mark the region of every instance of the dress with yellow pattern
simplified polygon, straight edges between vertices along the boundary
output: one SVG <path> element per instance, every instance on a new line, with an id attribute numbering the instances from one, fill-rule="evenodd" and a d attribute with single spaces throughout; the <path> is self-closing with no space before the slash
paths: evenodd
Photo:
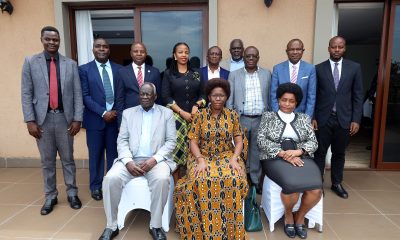
<path id="1" fill-rule="evenodd" d="M 224 239 L 247 239 L 244 224 L 242 203 L 247 194 L 248 188 L 245 173 L 240 176 L 229 167 L 229 160 L 233 156 L 234 150 L 233 138 L 239 135 L 243 136 L 240 125 L 238 115 L 234 110 L 224 108 L 216 119 L 212 114 L 210 108 L 200 110 L 194 117 L 191 128 L 188 135 L 188 139 L 198 139 L 200 151 L 206 162 L 209 172 L 204 176 L 199 176 L 195 177 L 194 170 L 197 164 L 194 156 L 191 154 L 187 162 L 187 175 L 178 181 L 175 188 L 174 196 L 177 224 L 177 228 L 180 233 L 181 239 L 195 240 Z M 245 169 L 244 157 L 248 144 L 244 144 L 244 150 L 238 161 L 242 169 Z"/>

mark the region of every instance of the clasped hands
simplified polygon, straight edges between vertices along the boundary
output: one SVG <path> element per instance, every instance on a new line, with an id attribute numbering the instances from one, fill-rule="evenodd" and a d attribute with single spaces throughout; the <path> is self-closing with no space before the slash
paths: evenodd
<path id="1" fill-rule="evenodd" d="M 156 159 L 152 157 L 140 163 L 136 163 L 133 161 L 128 162 L 126 165 L 127 170 L 129 171 L 131 175 L 136 176 L 142 176 L 146 173 L 150 171 L 157 163 Z"/>
<path id="2" fill-rule="evenodd" d="M 181 110 L 179 113 L 181 117 L 185 119 L 187 122 L 191 122 L 192 121 L 192 117 L 198 112 L 198 106 L 196 105 L 195 104 L 192 108 L 192 109 L 191 113 Z"/>
<path id="3" fill-rule="evenodd" d="M 280 151 L 277 155 L 277 156 L 282 158 L 290 163 L 294 166 L 302 167 L 304 165 L 304 161 L 299 157 L 303 154 L 302 150 L 298 149 L 299 150 L 292 150 Z"/>
<path id="4" fill-rule="evenodd" d="M 194 173 L 196 177 L 200 176 L 203 177 L 204 175 L 205 174 L 210 171 L 208 167 L 204 158 L 203 157 L 199 157 L 198 160 L 197 165 L 194 170 Z M 237 160 L 237 158 L 233 157 L 232 157 L 229 162 L 229 166 L 232 170 L 237 172 L 238 176 L 241 176 L 243 173 L 244 175 L 243 170 L 240 166 Z"/>

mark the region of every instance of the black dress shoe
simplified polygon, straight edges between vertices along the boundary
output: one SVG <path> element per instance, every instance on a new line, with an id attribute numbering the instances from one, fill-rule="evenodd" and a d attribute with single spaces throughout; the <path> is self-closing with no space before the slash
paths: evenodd
<path id="1" fill-rule="evenodd" d="M 112 229 L 108 228 L 106 228 L 103 232 L 99 239 L 100 240 L 110 240 L 117 236 L 119 234 L 119 230 L 117 227 L 117 229 L 113 231 Z"/>
<path id="2" fill-rule="evenodd" d="M 68 199 L 69 204 L 70 202 L 70 207 L 74 209 L 79 209 L 81 208 L 82 204 L 79 198 L 77 197 L 79 196 L 69 196 Z"/>
<path id="3" fill-rule="evenodd" d="M 285 224 L 284 227 L 284 231 L 289 238 L 295 238 L 296 235 L 295 226 L 294 224 Z"/>
<path id="4" fill-rule="evenodd" d="M 149 233 L 150 233 L 153 239 L 154 240 L 165 240 L 167 239 L 165 234 L 163 230 L 160 228 L 151 228 L 150 230 L 149 228 Z"/>
<path id="5" fill-rule="evenodd" d="M 46 215 L 50 213 L 51 212 L 52 212 L 54 205 L 56 205 L 58 202 L 57 198 L 52 199 L 48 198 L 50 199 L 46 199 L 44 204 L 41 209 L 40 213 L 42 214 L 40 215 Z"/>
<path id="6" fill-rule="evenodd" d="M 98 189 L 99 190 L 95 190 L 91 192 L 91 196 L 94 200 L 99 201 L 103 199 L 102 191 Z"/>
<path id="7" fill-rule="evenodd" d="M 295 224 L 295 231 L 297 235 L 298 236 L 302 239 L 306 239 L 307 237 L 307 230 L 304 224 Z"/>
<path id="8" fill-rule="evenodd" d="M 334 184 L 331 186 L 331 190 L 332 190 L 340 197 L 346 199 L 348 198 L 348 194 L 341 184 Z"/>

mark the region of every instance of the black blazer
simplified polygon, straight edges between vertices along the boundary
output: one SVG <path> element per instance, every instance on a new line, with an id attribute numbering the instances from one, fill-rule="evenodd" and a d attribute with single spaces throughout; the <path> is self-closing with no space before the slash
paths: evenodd
<path id="1" fill-rule="evenodd" d="M 320 127 L 321 126 L 325 125 L 330 115 L 335 102 L 336 100 L 336 111 L 338 120 L 341 127 L 346 129 L 350 128 L 351 122 L 355 122 L 360 123 L 362 115 L 363 95 L 363 85 L 361 69 L 360 65 L 357 63 L 343 58 L 340 81 L 336 92 L 335 88 L 332 71 L 329 60 L 316 65 L 317 83 L 317 96 L 314 117 Z"/>
<path id="2" fill-rule="evenodd" d="M 133 69 L 132 64 L 126 66 L 119 69 L 118 74 L 118 79 L 116 93 L 116 98 L 115 107 L 118 112 L 118 122 L 120 126 L 122 118 L 122 111 L 128 108 L 140 105 L 139 98 L 139 86 Z M 156 89 L 159 96 L 161 91 L 161 84 L 160 73 L 158 69 L 148 65 L 145 65 L 144 74 L 144 82 L 152 82 L 156 87 Z M 159 104 L 161 97 L 158 97 L 155 103 Z"/>

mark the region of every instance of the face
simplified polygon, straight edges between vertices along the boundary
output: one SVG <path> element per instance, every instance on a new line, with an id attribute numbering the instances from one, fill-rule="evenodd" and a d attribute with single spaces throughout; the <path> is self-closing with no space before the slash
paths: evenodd
<path id="1" fill-rule="evenodd" d="M 294 94 L 290 93 L 284 93 L 278 100 L 279 104 L 279 108 L 282 112 L 287 113 L 291 113 L 295 110 L 297 102 Z"/>
<path id="2" fill-rule="evenodd" d="M 233 60 L 237 61 L 243 58 L 243 53 L 244 49 L 242 43 L 238 40 L 236 40 L 232 42 L 230 46 L 230 52 Z"/>
<path id="3" fill-rule="evenodd" d="M 188 47 L 186 45 L 182 44 L 176 47 L 174 54 L 173 54 L 175 59 L 179 65 L 187 65 L 188 59 L 189 61 L 189 56 L 190 52 Z"/>
<path id="4" fill-rule="evenodd" d="M 108 60 L 110 54 L 110 50 L 109 45 L 104 39 L 98 39 L 94 41 L 93 48 L 93 53 L 95 57 L 96 60 L 101 63 L 106 63 Z"/>
<path id="5" fill-rule="evenodd" d="M 44 50 L 51 54 L 53 54 L 57 53 L 59 48 L 60 42 L 60 38 L 57 32 L 51 31 L 44 31 L 43 36 L 42 34 L 41 41 L 43 45 L 44 49 Z"/>
<path id="6" fill-rule="evenodd" d="M 132 59 L 135 64 L 139 66 L 143 64 L 146 58 L 147 54 L 146 48 L 141 44 L 135 44 L 131 46 L 131 52 L 130 52 Z"/>
<path id="7" fill-rule="evenodd" d="M 224 106 L 227 99 L 227 97 L 224 90 L 220 87 L 217 87 L 213 89 L 208 97 L 211 104 L 212 109 L 219 110 L 221 110 Z"/>
<path id="8" fill-rule="evenodd" d="M 218 66 L 220 61 L 221 61 L 222 57 L 222 53 L 221 49 L 217 48 L 218 47 L 214 47 L 210 49 L 209 50 L 207 56 L 207 60 L 209 64 L 209 65 L 214 66 Z"/>
<path id="9" fill-rule="evenodd" d="M 331 40 L 329 45 L 328 49 L 330 56 L 330 58 L 331 60 L 336 62 L 340 60 L 344 54 L 346 50 L 345 42 L 343 38 L 338 37 Z"/>
<path id="10" fill-rule="evenodd" d="M 288 43 L 286 51 L 289 61 L 294 64 L 298 63 L 301 59 L 304 51 L 303 44 L 299 41 L 293 41 Z"/>
<path id="11" fill-rule="evenodd" d="M 156 94 L 155 96 L 153 88 L 151 85 L 147 84 L 146 84 L 141 87 L 139 95 L 139 100 L 141 105 L 146 111 L 150 109 L 153 106 L 156 99 Z"/>
<path id="12" fill-rule="evenodd" d="M 257 64 L 259 59 L 259 53 L 257 49 L 255 48 L 249 47 L 251 48 L 247 48 L 244 53 L 244 58 L 245 68 L 248 70 L 253 70 L 257 68 Z"/>

